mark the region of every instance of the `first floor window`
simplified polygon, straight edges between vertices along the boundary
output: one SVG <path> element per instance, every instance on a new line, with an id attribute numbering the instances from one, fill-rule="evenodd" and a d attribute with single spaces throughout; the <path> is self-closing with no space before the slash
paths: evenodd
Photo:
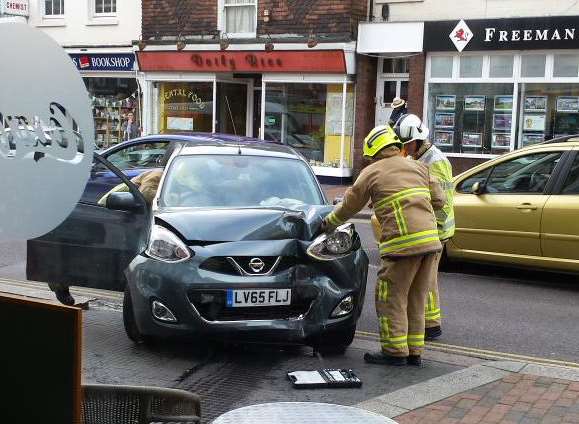
<path id="1" fill-rule="evenodd" d="M 257 0 L 224 0 L 224 14 L 225 32 L 231 34 L 250 34 L 256 32 L 257 8 Z"/>
<path id="2" fill-rule="evenodd" d="M 94 0 L 95 2 L 95 13 L 98 14 L 115 14 L 116 12 L 116 0 Z"/>
<path id="3" fill-rule="evenodd" d="M 63 15 L 64 13 L 64 0 L 45 0 L 44 3 L 45 7 L 44 12 L 44 14 L 48 16 Z"/>

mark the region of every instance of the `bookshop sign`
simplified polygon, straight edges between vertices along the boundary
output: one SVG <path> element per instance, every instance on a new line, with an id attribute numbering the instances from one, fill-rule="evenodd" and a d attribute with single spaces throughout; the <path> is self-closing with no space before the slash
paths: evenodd
<path id="1" fill-rule="evenodd" d="M 69 55 L 79 71 L 92 71 L 127 72 L 134 71 L 135 61 L 135 57 L 133 53 L 110 53 L 88 54 L 76 54 L 74 53 Z"/>
<path id="2" fill-rule="evenodd" d="M 441 21 L 425 22 L 424 39 L 424 51 L 473 51 L 498 50 L 579 49 L 579 20 L 575 17 L 543 17 L 541 18 L 524 18 L 508 19 Z"/>

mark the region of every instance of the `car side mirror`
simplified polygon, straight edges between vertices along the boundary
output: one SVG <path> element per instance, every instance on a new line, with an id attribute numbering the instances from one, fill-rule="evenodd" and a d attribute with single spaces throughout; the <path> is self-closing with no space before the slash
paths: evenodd
<path id="1" fill-rule="evenodd" d="M 129 192 L 114 192 L 107 195 L 106 206 L 107 208 L 113 210 L 128 211 L 132 211 L 137 209 L 141 206 L 133 194 Z"/>
<path id="2" fill-rule="evenodd" d="M 342 202 L 343 202 L 343 196 L 339 196 L 335 197 L 333 201 L 333 205 L 336 205 Z"/>
<path id="3" fill-rule="evenodd" d="M 476 195 L 480 195 L 484 193 L 485 191 L 485 184 L 480 182 L 475 182 L 472 187 L 471 190 L 472 193 Z"/>

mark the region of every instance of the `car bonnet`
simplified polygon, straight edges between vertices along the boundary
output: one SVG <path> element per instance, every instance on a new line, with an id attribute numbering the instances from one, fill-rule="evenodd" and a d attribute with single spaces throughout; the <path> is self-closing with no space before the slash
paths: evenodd
<path id="1" fill-rule="evenodd" d="M 319 230 L 322 219 L 333 209 L 328 204 L 318 206 L 304 206 L 296 210 L 269 208 L 206 209 L 202 208 L 183 208 L 157 211 L 154 220 L 162 225 L 167 224 L 180 234 L 187 242 L 221 242 L 263 240 L 280 240 L 295 239 L 307 241 L 312 240 Z"/>

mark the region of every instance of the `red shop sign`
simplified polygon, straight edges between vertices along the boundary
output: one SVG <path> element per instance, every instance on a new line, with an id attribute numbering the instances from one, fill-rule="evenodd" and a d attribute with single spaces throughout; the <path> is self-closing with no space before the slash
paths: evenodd
<path id="1" fill-rule="evenodd" d="M 343 51 L 339 50 L 318 51 L 276 51 L 272 52 L 254 51 L 233 51 L 229 52 L 203 51 L 179 52 L 137 52 L 140 71 L 179 71 L 202 72 L 256 72 L 273 73 L 277 72 L 284 73 L 292 72 L 313 73 L 337 73 L 342 74 L 346 73 L 346 65 Z"/>

